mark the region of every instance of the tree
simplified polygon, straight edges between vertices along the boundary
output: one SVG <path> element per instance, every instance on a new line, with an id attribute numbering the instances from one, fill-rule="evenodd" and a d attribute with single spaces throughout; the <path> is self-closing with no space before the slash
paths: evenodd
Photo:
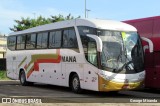
<path id="1" fill-rule="evenodd" d="M 60 21 L 69 20 L 74 19 L 74 17 L 70 14 L 65 17 L 64 16 L 59 14 L 58 16 L 54 15 L 56 16 L 51 16 L 51 18 L 45 18 L 41 16 L 37 17 L 36 19 L 32 19 L 28 17 L 28 18 L 21 17 L 21 20 L 14 20 L 16 24 L 17 25 L 12 26 L 14 27 L 9 29 L 12 31 L 14 31 L 14 32 L 23 30 L 34 27 L 41 25 L 52 23 Z M 77 18 L 81 18 L 79 17 L 81 16 L 77 17 Z"/>
<path id="2" fill-rule="evenodd" d="M 26 18 L 22 17 L 21 20 L 14 20 L 17 24 L 18 25 L 14 25 L 13 28 L 10 28 L 11 31 L 15 31 L 14 32 L 23 30 L 37 26 L 46 24 L 51 23 L 50 19 L 46 18 L 44 18 L 41 16 L 40 16 L 35 19 L 30 19 L 29 17 L 25 19 Z"/>
<path id="3" fill-rule="evenodd" d="M 55 22 L 67 20 L 75 19 L 73 16 L 72 17 L 70 13 L 68 16 L 64 17 L 64 16 L 59 14 L 58 16 L 51 16 L 51 22 Z M 80 16 L 76 17 L 79 18 L 80 18 Z"/>

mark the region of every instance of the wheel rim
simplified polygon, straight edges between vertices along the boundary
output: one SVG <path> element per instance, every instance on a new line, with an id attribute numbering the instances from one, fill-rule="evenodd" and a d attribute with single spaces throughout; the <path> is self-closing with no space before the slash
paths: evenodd
<path id="1" fill-rule="evenodd" d="M 73 81 L 73 87 L 76 91 L 77 90 L 79 86 L 79 82 L 77 78 L 74 78 Z"/>

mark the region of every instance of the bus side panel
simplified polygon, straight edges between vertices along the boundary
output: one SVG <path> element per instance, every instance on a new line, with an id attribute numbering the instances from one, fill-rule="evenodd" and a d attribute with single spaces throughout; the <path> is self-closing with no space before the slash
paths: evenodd
<path id="1" fill-rule="evenodd" d="M 97 75 L 98 72 L 98 68 L 97 70 L 96 66 L 91 65 L 90 63 L 86 63 L 84 66 L 84 89 L 95 90 L 93 91 L 98 91 L 98 73 Z"/>
<path id="2" fill-rule="evenodd" d="M 36 82 L 44 83 L 46 84 L 61 85 L 61 78 L 60 80 L 61 76 L 61 65 L 60 63 L 56 64 L 58 63 L 40 63 L 39 66 L 39 71 L 33 71 L 35 72 L 31 74 L 34 75 L 32 76 L 37 75 L 38 78 L 36 78 L 36 77 L 31 80 L 34 80 Z M 35 80 L 36 79 L 38 80 Z"/>
<path id="3" fill-rule="evenodd" d="M 28 57 L 26 64 L 28 68 L 26 69 L 27 81 L 33 82 L 37 82 L 41 83 L 57 85 L 61 85 L 61 63 L 56 59 L 58 59 L 57 56 L 58 56 L 57 51 L 56 49 L 50 49 L 46 50 L 38 50 L 32 51 L 32 50 L 27 52 L 28 56 L 27 59 Z"/>
<path id="4" fill-rule="evenodd" d="M 13 67 L 12 63 L 13 65 L 13 59 L 9 52 L 11 51 L 7 51 L 7 61 L 6 59 L 7 65 L 7 77 L 12 78 L 10 79 L 14 79 L 14 75 L 13 77 L 14 73 L 13 75 L 14 72 Z"/>
<path id="5" fill-rule="evenodd" d="M 147 68 L 144 70 L 146 70 L 145 83 L 145 87 L 153 87 L 154 85 L 154 68 Z"/>
<path id="6" fill-rule="evenodd" d="M 69 77 L 72 72 L 76 73 L 78 75 L 80 82 L 81 87 L 83 88 L 82 84 L 83 82 L 82 83 L 83 79 L 83 64 L 78 64 L 80 63 L 74 64 L 70 63 L 66 63 L 65 65 L 66 71 L 66 82 L 65 86 L 67 84 L 69 87 L 69 83 L 68 80 L 69 82 Z"/>
<path id="7" fill-rule="evenodd" d="M 160 37 L 160 18 L 156 18 L 158 19 L 154 19 L 154 23 L 153 32 L 153 37 Z"/>
<path id="8" fill-rule="evenodd" d="M 12 61 L 9 60 L 11 59 L 7 59 L 6 63 L 7 61 L 7 77 L 13 79 L 14 77 L 13 78 L 13 73 L 12 70 L 13 72 L 12 65 Z"/>
<path id="9" fill-rule="evenodd" d="M 16 58 L 17 60 L 16 53 L 13 51 L 7 50 L 7 76 L 12 79 L 18 79 L 18 78 L 17 75 L 18 77 L 17 72 L 17 62 Z"/>
<path id="10" fill-rule="evenodd" d="M 160 52 L 154 52 L 154 63 L 155 67 L 154 74 L 154 87 L 156 88 L 160 88 Z"/>
<path id="11" fill-rule="evenodd" d="M 83 67 L 81 67 L 82 62 L 83 58 L 82 60 L 82 54 L 79 53 L 79 49 L 62 49 L 60 50 L 61 58 L 61 68 L 62 66 L 61 75 L 61 80 L 62 86 L 69 86 L 69 78 L 71 73 L 73 72 L 77 73 L 80 79 L 84 78 L 83 77 Z"/>

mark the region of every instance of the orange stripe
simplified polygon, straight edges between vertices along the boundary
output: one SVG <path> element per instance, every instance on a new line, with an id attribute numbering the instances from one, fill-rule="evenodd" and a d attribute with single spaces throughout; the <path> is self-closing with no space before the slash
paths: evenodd
<path id="1" fill-rule="evenodd" d="M 27 77 L 28 79 L 34 70 L 34 67 L 32 65 L 32 67 L 28 73 L 27 72 Z"/>

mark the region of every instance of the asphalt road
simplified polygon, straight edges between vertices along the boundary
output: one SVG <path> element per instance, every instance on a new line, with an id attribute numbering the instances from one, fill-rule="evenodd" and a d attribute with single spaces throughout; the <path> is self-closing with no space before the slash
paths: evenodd
<path id="1" fill-rule="evenodd" d="M 119 91 L 118 93 L 106 92 L 100 92 L 88 91 L 84 91 L 83 94 L 76 94 L 72 92 L 69 88 L 56 86 L 51 85 L 39 84 L 35 84 L 32 86 L 21 86 L 19 82 L 20 81 L 0 81 L 0 104 L 2 101 L 1 97 L 2 98 L 27 98 L 42 99 L 42 103 L 133 103 L 131 102 L 135 103 L 140 102 L 145 99 L 145 102 L 143 103 L 150 103 L 148 102 L 154 103 L 156 100 L 159 104 L 160 102 L 160 90 L 154 89 L 147 89 L 136 91 Z"/>

